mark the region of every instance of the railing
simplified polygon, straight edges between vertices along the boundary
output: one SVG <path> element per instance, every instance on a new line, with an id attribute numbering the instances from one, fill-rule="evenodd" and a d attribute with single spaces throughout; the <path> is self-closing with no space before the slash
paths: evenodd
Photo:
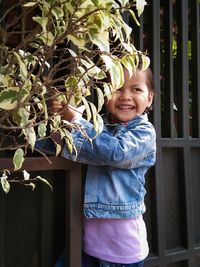
<path id="1" fill-rule="evenodd" d="M 54 247 L 53 226 L 53 206 L 52 195 L 55 193 L 51 193 L 46 185 L 42 186 L 42 189 L 40 183 L 38 191 L 43 190 L 36 196 L 26 188 L 26 192 L 17 190 L 15 187 L 15 192 L 11 192 L 5 197 L 1 191 L 0 198 L 0 267 L 16 267 L 53 266 L 53 251 Z M 54 157 L 50 158 L 51 164 L 44 158 L 38 157 L 27 158 L 23 167 L 28 171 L 38 173 L 55 171 L 56 177 L 51 179 L 52 184 L 54 179 L 66 179 L 66 199 L 62 199 L 63 203 L 61 209 L 66 208 L 65 228 L 62 233 L 66 233 L 66 266 L 81 267 L 81 230 L 82 204 L 82 196 L 81 165 L 70 162 L 60 157 L 56 158 Z M 36 231 L 37 224 L 29 229 L 27 226 L 27 231 L 33 231 L 24 233 L 19 229 L 15 229 L 17 224 L 22 225 L 24 222 L 20 215 L 27 216 L 27 223 L 30 227 L 32 221 L 34 221 L 34 212 L 30 212 L 21 213 L 21 209 L 33 209 L 34 204 L 29 200 L 36 198 L 40 197 L 40 202 L 36 201 L 41 207 L 38 216 L 40 231 Z M 5 158 L 0 158 L 0 166 L 4 166 L 5 169 L 12 169 L 12 164 L 11 159 Z M 28 235 L 32 235 L 35 233 L 40 235 L 36 238 L 40 244 L 38 244 L 38 248 L 34 247 L 30 242 L 33 242 L 33 238 L 29 240 Z M 20 203 L 19 196 L 17 196 L 18 192 L 23 198 L 21 201 L 23 206 L 18 207 L 18 211 L 16 211 L 16 201 Z M 28 252 L 31 249 L 39 251 L 38 255 L 32 255 Z M 17 235 L 21 234 L 24 239 L 24 243 L 19 240 L 15 231 L 19 231 Z M 19 258 L 20 254 L 24 255 L 21 262 Z M 59 177 L 59 170 L 62 170 L 62 177 Z M 13 213 L 19 217 L 12 218 Z M 62 187 L 57 189 L 61 191 Z M 25 247 L 21 245 L 28 244 Z M 61 221 L 59 225 L 63 225 Z M 15 252 L 11 250 L 15 248 Z M 7 201 L 10 197 L 12 199 Z M 26 227 L 25 223 L 23 227 Z"/>

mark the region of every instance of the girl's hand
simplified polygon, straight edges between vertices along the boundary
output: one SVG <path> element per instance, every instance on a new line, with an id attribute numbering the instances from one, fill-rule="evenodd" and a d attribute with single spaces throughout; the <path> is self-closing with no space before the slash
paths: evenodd
<path id="1" fill-rule="evenodd" d="M 85 109 L 84 105 L 77 108 L 75 108 L 69 105 L 68 106 L 66 101 L 59 102 L 61 101 L 55 100 L 53 100 L 51 109 L 53 113 L 58 113 L 62 115 L 63 119 L 68 121 L 70 122 L 74 119 L 80 117 L 78 118 L 82 117 L 83 112 Z"/>
<path id="2" fill-rule="evenodd" d="M 63 100 L 62 102 L 57 100 L 58 99 L 54 99 L 53 101 L 52 99 L 51 105 L 52 103 L 51 107 L 51 111 L 53 114 L 57 113 L 61 114 L 64 110 L 66 104 Z"/>

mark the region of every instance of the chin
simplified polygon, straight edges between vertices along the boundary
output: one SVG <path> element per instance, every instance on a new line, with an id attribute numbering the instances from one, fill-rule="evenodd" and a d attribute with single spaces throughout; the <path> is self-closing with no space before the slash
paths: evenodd
<path id="1" fill-rule="evenodd" d="M 133 119 L 136 115 L 133 116 L 124 118 L 125 117 L 121 118 L 119 118 L 117 119 L 121 122 L 127 122 Z"/>

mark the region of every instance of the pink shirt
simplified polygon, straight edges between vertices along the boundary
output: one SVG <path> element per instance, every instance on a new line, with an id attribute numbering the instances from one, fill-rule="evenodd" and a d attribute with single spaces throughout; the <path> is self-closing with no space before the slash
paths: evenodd
<path id="1" fill-rule="evenodd" d="M 149 251 L 147 239 L 146 228 L 142 215 L 138 217 L 133 219 L 84 219 L 83 224 L 83 248 L 84 252 L 90 255 L 100 259 L 112 262 L 118 263 L 122 263 L 126 264 L 135 263 L 144 260 L 147 256 Z"/>

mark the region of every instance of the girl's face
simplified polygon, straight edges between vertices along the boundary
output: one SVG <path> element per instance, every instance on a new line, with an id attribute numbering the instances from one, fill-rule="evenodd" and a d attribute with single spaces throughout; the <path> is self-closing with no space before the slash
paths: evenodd
<path id="1" fill-rule="evenodd" d="M 151 106 L 153 99 L 153 92 L 149 91 L 146 81 L 147 77 L 146 72 L 137 70 L 135 74 L 130 78 L 127 70 L 125 68 L 124 73 L 124 83 L 123 87 L 115 91 L 112 99 L 107 102 L 106 107 L 111 116 L 111 120 L 115 122 L 126 122 L 131 120 L 137 115 L 142 114 L 145 110 L 147 108 Z"/>

